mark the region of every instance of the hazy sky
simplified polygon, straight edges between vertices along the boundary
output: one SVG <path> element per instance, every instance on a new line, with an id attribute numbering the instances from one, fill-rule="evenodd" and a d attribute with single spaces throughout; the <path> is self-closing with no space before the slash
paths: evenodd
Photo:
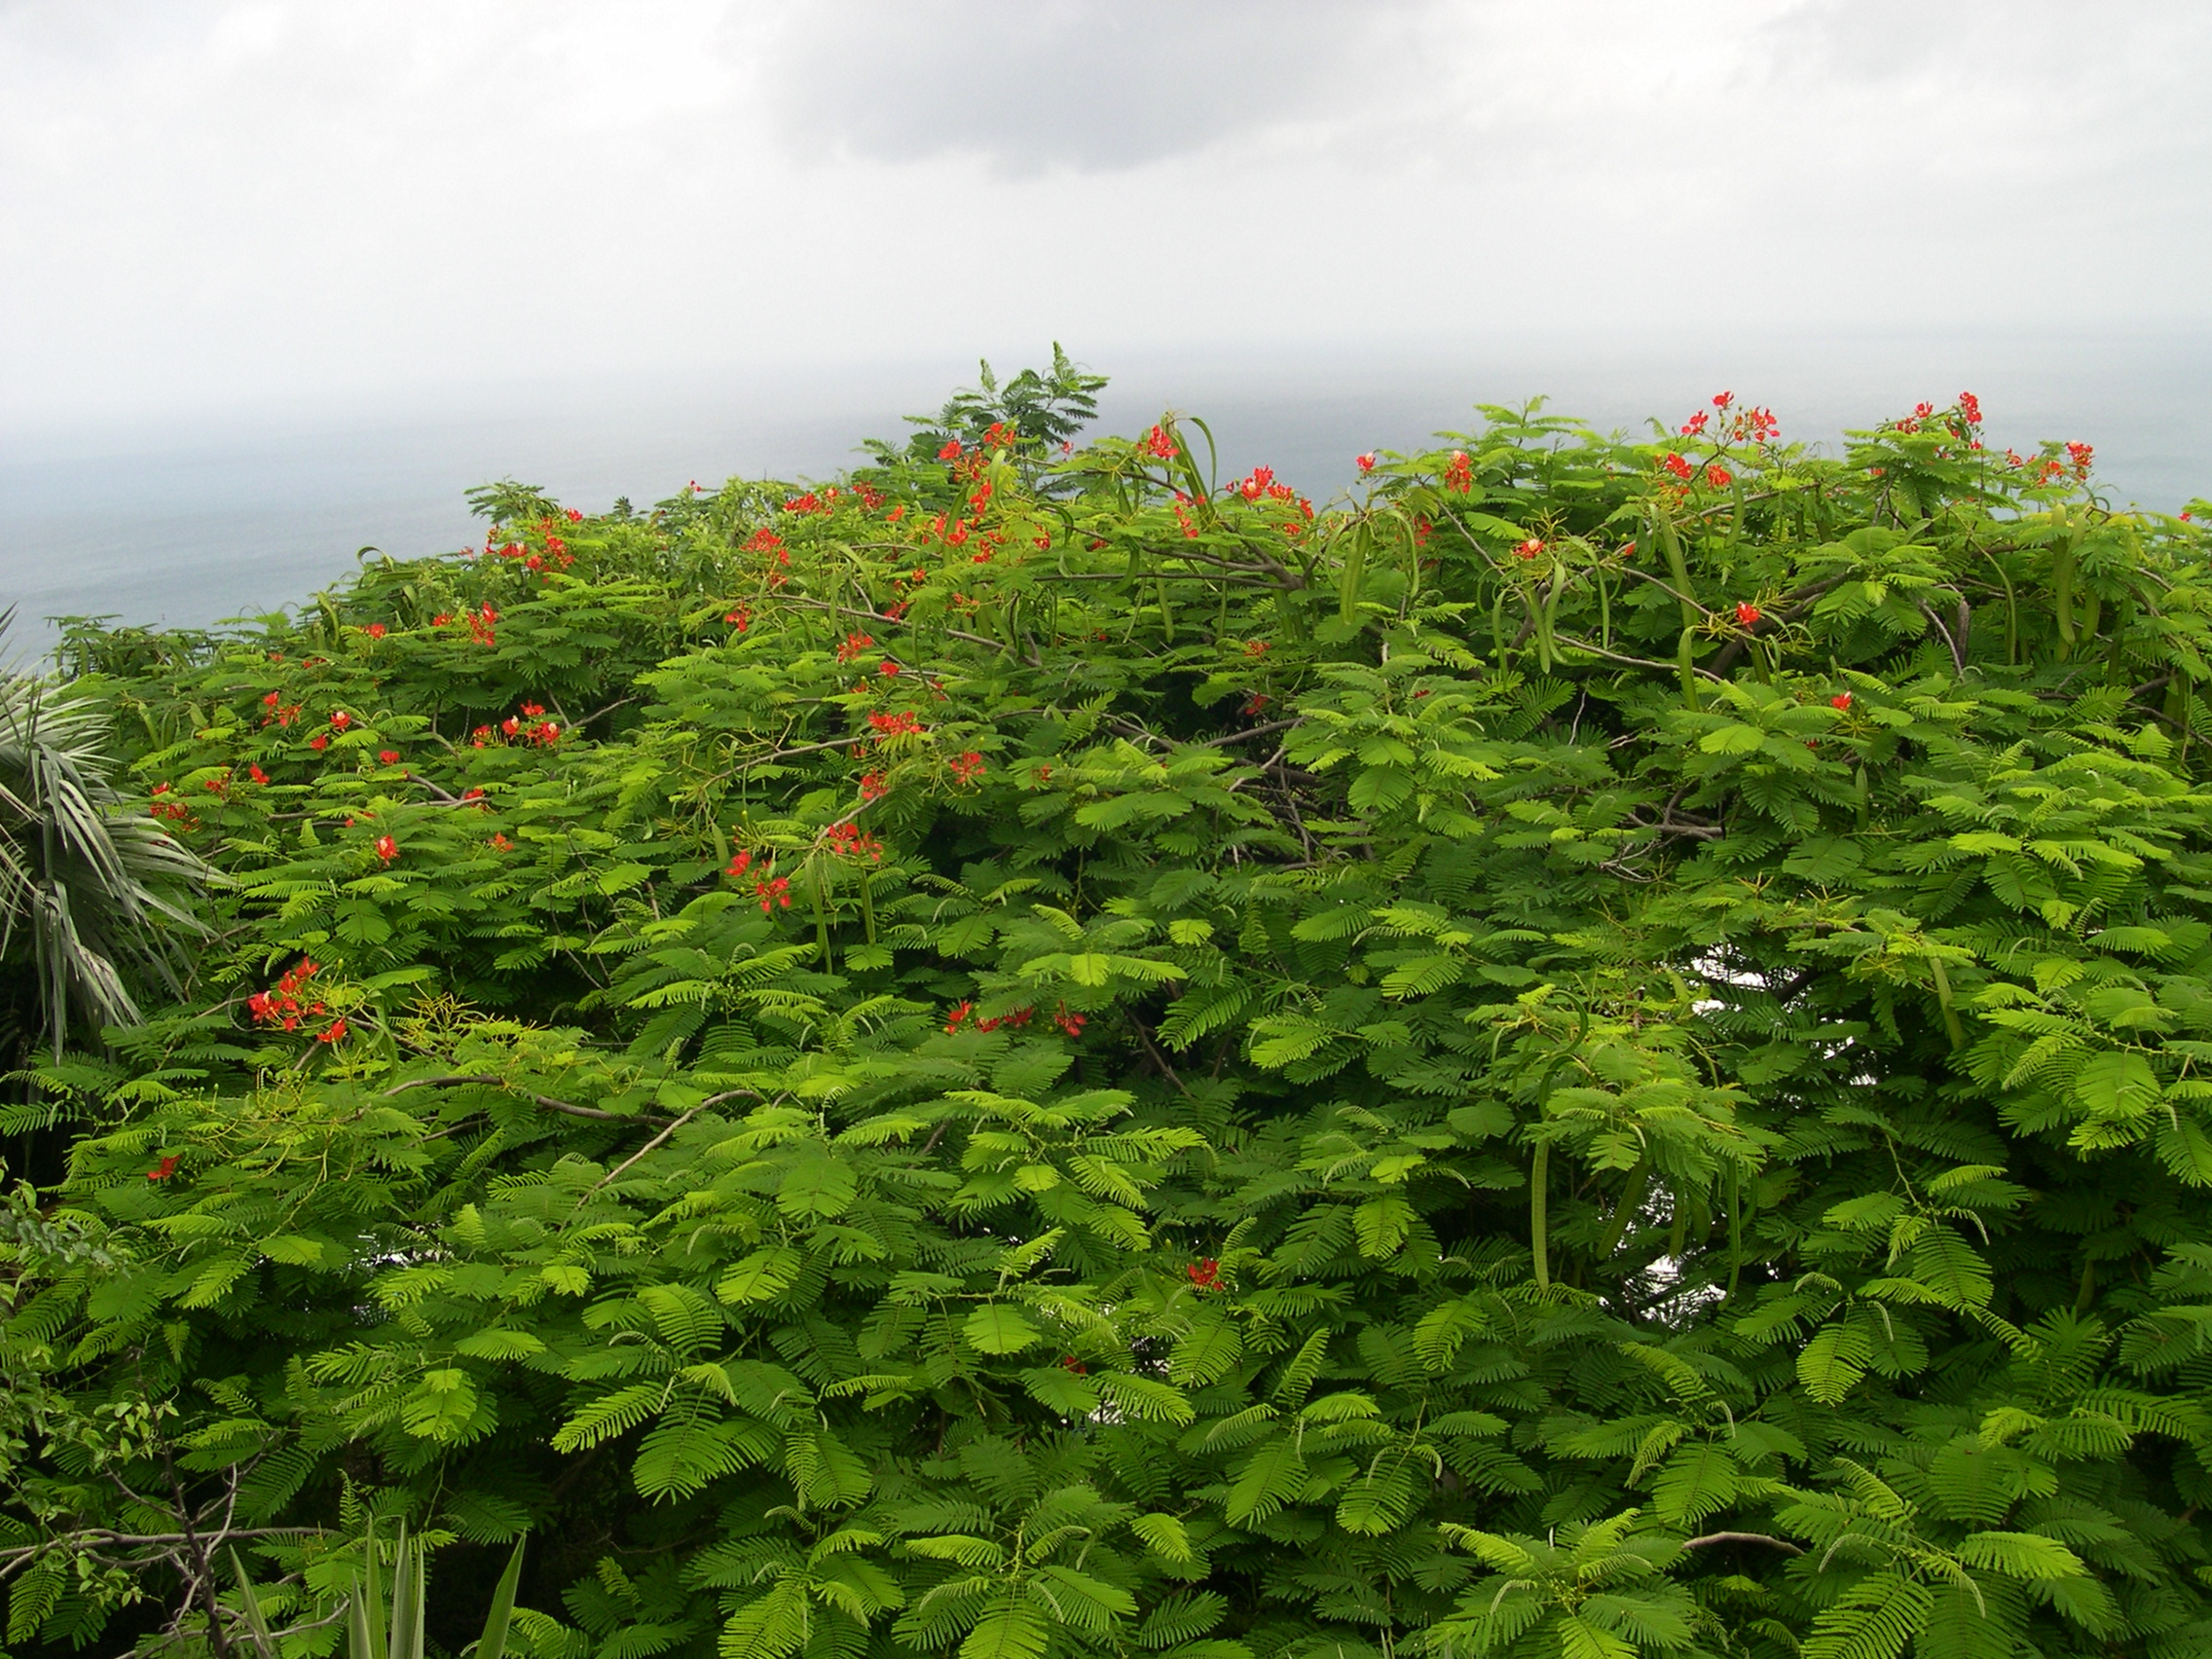
<path id="1" fill-rule="evenodd" d="M 2210 321 L 2212 7 L 2187 0 L 92 0 L 0 1 L 0 428 L 185 416 L 203 411 L 528 395 L 552 375 L 658 380 L 730 368 L 1031 355 L 1056 336 L 1086 355 L 1534 337 L 1593 330 L 2196 327 Z"/>

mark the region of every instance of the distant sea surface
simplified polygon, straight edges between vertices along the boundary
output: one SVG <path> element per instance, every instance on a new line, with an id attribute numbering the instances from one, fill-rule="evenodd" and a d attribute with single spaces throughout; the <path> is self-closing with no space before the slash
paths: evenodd
<path id="1" fill-rule="evenodd" d="M 364 547 L 405 557 L 457 549 L 482 537 L 461 494 L 487 479 L 519 477 L 591 512 L 623 496 L 641 505 L 734 475 L 825 479 L 857 462 L 861 439 L 899 434 L 902 415 L 926 410 L 974 378 L 974 364 L 905 365 L 875 371 L 732 378 L 722 385 L 566 387 L 499 397 L 499 417 L 403 407 L 252 415 L 0 435 L 0 602 L 17 606 L 16 651 L 50 647 L 56 615 L 108 614 L 135 624 L 203 625 L 293 606 L 350 570 Z M 1776 410 L 1786 436 L 1837 448 L 1842 431 L 1971 389 L 1982 399 L 1993 443 L 2028 449 L 2046 437 L 2094 443 L 2099 484 L 2118 501 L 2169 511 L 2212 491 L 2212 335 L 2148 334 L 2099 338 L 1899 335 L 1740 341 L 1709 335 L 1670 343 L 1518 340 L 1445 350 L 1287 354 L 1198 352 L 1089 364 L 1113 375 L 1098 429 L 1136 431 L 1169 407 L 1203 418 L 1220 444 L 1223 478 L 1264 461 L 1321 501 L 1353 480 L 1352 456 L 1366 448 L 1422 448 L 1436 432 L 1479 426 L 1475 405 L 1548 397 L 1551 411 L 1641 435 L 1650 417 L 1676 425 L 1719 389 Z"/>

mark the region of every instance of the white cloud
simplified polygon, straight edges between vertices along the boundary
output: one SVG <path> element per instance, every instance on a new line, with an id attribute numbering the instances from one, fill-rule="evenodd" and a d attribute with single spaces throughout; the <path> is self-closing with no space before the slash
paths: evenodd
<path id="1" fill-rule="evenodd" d="M 1450 342 L 1596 329 L 2203 322 L 2209 129 L 2200 95 L 2212 13 L 2146 0 L 2107 0 L 2094 17 L 2044 0 L 1976 7 L 1921 0 L 391 0 L 357 8 L 296 0 L 17 0 L 0 6 L 0 312 L 13 325 L 0 424 L 288 400 L 305 409 L 433 395 L 511 405 L 561 380 L 670 378 L 733 365 L 1022 352 L 1056 335 L 1090 357 L 1245 343 Z"/>

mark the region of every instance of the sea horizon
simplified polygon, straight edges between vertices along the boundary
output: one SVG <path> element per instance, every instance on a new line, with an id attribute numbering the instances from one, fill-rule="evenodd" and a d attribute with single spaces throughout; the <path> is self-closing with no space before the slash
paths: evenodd
<path id="1" fill-rule="evenodd" d="M 903 415 L 928 411 L 977 376 L 975 363 L 909 362 L 550 386 L 505 394 L 498 413 L 455 413 L 457 399 L 387 396 L 321 410 L 250 408 L 127 422 L 90 418 L 0 437 L 0 603 L 17 606 L 14 653 L 48 652 L 59 636 L 50 617 L 103 614 L 130 624 L 202 627 L 297 606 L 351 569 L 364 548 L 403 558 L 459 550 L 479 535 L 462 492 L 498 477 L 521 477 L 590 512 L 625 496 L 639 506 L 733 476 L 820 480 L 860 462 L 864 438 L 898 436 Z M 1093 432 L 1134 431 L 1168 408 L 1202 418 L 1219 445 L 1223 477 L 1264 462 L 1320 501 L 1351 483 L 1359 451 L 1427 447 L 1436 433 L 1479 426 L 1478 405 L 1547 400 L 1548 411 L 1641 437 L 1648 420 L 1677 424 L 1722 389 L 1775 410 L 1786 437 L 1836 450 L 1844 432 L 1971 389 L 1982 400 L 1994 445 L 2078 439 L 2096 446 L 2098 482 L 2116 503 L 2172 512 L 2212 488 L 2212 331 L 2180 327 L 2121 334 L 1807 335 L 1749 341 L 1503 340 L 1419 355 L 1403 348 L 1288 354 L 1229 348 L 1084 357 L 1111 379 Z M 1048 352 L 993 352 L 1003 378 Z"/>

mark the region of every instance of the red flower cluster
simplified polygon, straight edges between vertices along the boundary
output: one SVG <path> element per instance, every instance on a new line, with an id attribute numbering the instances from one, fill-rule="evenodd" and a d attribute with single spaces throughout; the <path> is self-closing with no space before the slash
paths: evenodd
<path id="1" fill-rule="evenodd" d="M 1958 406 L 1967 423 L 1971 425 L 1979 426 L 1983 422 L 1983 414 L 1977 397 L 1972 392 L 1963 391 L 1958 396 Z"/>
<path id="2" fill-rule="evenodd" d="M 983 758 L 978 752 L 966 752 L 951 760 L 949 765 L 957 781 L 964 785 L 975 782 L 985 770 Z"/>
<path id="3" fill-rule="evenodd" d="M 1679 454 L 1671 452 L 1663 458 L 1662 466 L 1678 480 L 1688 481 L 1694 474 L 1695 470 L 1694 465 Z"/>
<path id="4" fill-rule="evenodd" d="M 371 641 L 380 640 L 385 637 L 387 631 L 387 625 L 381 622 L 372 622 L 366 626 L 364 632 Z"/>
<path id="5" fill-rule="evenodd" d="M 1714 488 L 1724 488 L 1732 482 L 1731 474 L 1718 464 L 1714 463 L 1707 466 L 1705 480 L 1708 486 Z"/>
<path id="6" fill-rule="evenodd" d="M 840 856 L 859 856 L 865 854 L 875 862 L 881 862 L 883 847 L 879 839 L 861 830 L 857 825 L 848 822 L 830 826 L 825 832 L 825 840 L 830 851 Z"/>
<path id="7" fill-rule="evenodd" d="M 1244 648 L 1244 655 L 1255 657 L 1264 655 L 1272 648 L 1272 645 L 1269 641 L 1257 640 L 1246 642 Z"/>
<path id="8" fill-rule="evenodd" d="M 763 914 L 769 914 L 777 904 L 789 909 L 792 903 L 788 891 L 790 884 L 788 878 L 772 876 L 755 881 L 755 892 Z"/>
<path id="9" fill-rule="evenodd" d="M 986 448 L 1008 448 L 1015 442 L 1018 434 L 1011 422 L 996 422 L 986 429 L 982 442 Z"/>
<path id="10" fill-rule="evenodd" d="M 1063 1002 L 1057 1006 L 1053 1022 L 1064 1034 L 1072 1038 L 1080 1037 L 1088 1021 L 1087 1015 L 1069 1011 Z"/>
<path id="11" fill-rule="evenodd" d="M 957 461 L 964 453 L 962 444 L 956 437 L 947 440 L 940 450 L 937 459 L 941 461 Z"/>
<path id="12" fill-rule="evenodd" d="M 540 719 L 545 713 L 544 706 L 535 703 L 523 703 L 520 716 L 510 716 L 500 722 L 499 730 L 505 738 L 550 748 L 558 741 L 562 729 L 556 721 Z M 479 736 L 487 734 L 488 728 L 479 727 Z"/>
<path id="13" fill-rule="evenodd" d="M 285 727 L 291 725 L 302 712 L 302 705 L 297 703 L 287 704 L 283 703 L 278 692 L 273 690 L 263 697 L 264 706 L 272 712 L 264 716 L 261 724 L 265 727 L 272 722 Z"/>
<path id="14" fill-rule="evenodd" d="M 859 789 L 864 801 L 871 801 L 881 798 L 888 791 L 888 784 L 881 770 L 871 770 L 864 773 L 859 782 Z"/>
<path id="15" fill-rule="evenodd" d="M 1147 432 L 1141 446 L 1141 452 L 1155 459 L 1171 459 L 1177 454 L 1177 447 L 1172 436 L 1166 432 L 1162 425 L 1155 424 Z"/>
<path id="16" fill-rule="evenodd" d="M 1277 485 L 1272 468 L 1265 465 L 1256 465 L 1249 477 L 1231 487 L 1248 501 L 1256 501 L 1264 495 L 1276 496 L 1280 498 L 1287 498 L 1292 494 L 1287 487 Z"/>
<path id="17" fill-rule="evenodd" d="M 740 607 L 725 613 L 723 620 L 741 633 L 748 629 L 752 613 L 748 608 Z"/>
<path id="18" fill-rule="evenodd" d="M 503 854 L 513 849 L 514 843 L 501 832 L 495 832 L 488 842 L 494 850 Z"/>
<path id="19" fill-rule="evenodd" d="M 1378 455 L 1372 451 L 1355 457 L 1355 464 L 1359 472 L 1363 476 L 1372 472 L 1378 464 Z"/>
<path id="20" fill-rule="evenodd" d="M 490 649 L 496 645 L 496 624 L 498 618 L 498 613 L 490 602 L 486 602 L 477 612 L 464 612 L 464 618 L 476 644 Z"/>
<path id="21" fill-rule="evenodd" d="M 333 1046 L 345 1039 L 349 1031 L 348 1022 L 341 1016 L 333 1020 L 330 1026 L 316 1035 L 315 1041 Z"/>
<path id="22" fill-rule="evenodd" d="M 973 1025 L 977 1031 L 988 1033 L 1002 1026 L 1020 1028 L 1027 1026 L 1033 1016 L 1034 1009 L 1023 1006 L 997 1016 L 976 1018 Z M 945 1028 L 947 1035 L 954 1034 L 971 1019 L 974 1006 L 971 1001 L 962 1001 L 950 1010 Z"/>
<path id="23" fill-rule="evenodd" d="M 333 712 L 328 719 L 332 729 L 342 732 L 348 729 L 352 722 L 352 717 L 346 711 L 341 709 Z"/>
<path id="24" fill-rule="evenodd" d="M 1453 492 L 1464 495 L 1471 491 L 1472 481 L 1472 461 L 1466 452 L 1456 450 L 1452 453 L 1444 476 L 1445 487 Z"/>
<path id="25" fill-rule="evenodd" d="M 565 510 L 565 517 L 570 524 L 581 523 L 584 516 L 580 510 L 571 507 Z"/>
<path id="26" fill-rule="evenodd" d="M 1198 538 L 1199 532 L 1187 510 L 1190 497 L 1178 491 L 1173 499 L 1172 510 L 1184 536 L 1191 539 Z"/>
<path id="27" fill-rule="evenodd" d="M 1211 1258 L 1205 1258 L 1188 1265 L 1186 1272 L 1193 1288 L 1201 1292 L 1222 1289 L 1218 1260 Z"/>
<path id="28" fill-rule="evenodd" d="M 902 735 L 921 735 L 926 729 L 915 715 L 908 712 L 891 712 L 875 711 L 867 715 L 869 725 L 877 735 L 878 741 Z"/>
<path id="29" fill-rule="evenodd" d="M 255 993 L 247 999 L 248 1013 L 256 1024 L 290 1031 L 297 1029 L 303 1018 L 323 1014 L 325 1005 L 318 1001 L 303 1007 L 301 998 L 307 983 L 318 971 L 318 965 L 304 957 L 301 962 L 281 976 L 272 990 Z"/>
<path id="30" fill-rule="evenodd" d="M 399 855 L 399 847 L 394 837 L 387 833 L 379 836 L 374 843 L 374 849 L 382 862 L 387 865 L 395 861 Z"/>
<path id="31" fill-rule="evenodd" d="M 1839 711 L 1848 711 L 1853 705 L 1853 694 L 1847 690 L 1836 694 L 1830 698 L 1831 707 Z"/>
<path id="32" fill-rule="evenodd" d="M 1546 544 L 1539 538 L 1530 537 L 1516 545 L 1514 550 L 1517 557 L 1524 560 L 1531 560 L 1544 553 Z"/>
<path id="33" fill-rule="evenodd" d="M 152 792 L 154 798 L 150 807 L 150 814 L 158 819 L 172 820 L 188 828 L 192 827 L 194 822 L 190 810 L 180 802 L 162 798 L 170 793 L 171 786 L 166 782 L 156 784 Z"/>
<path id="34" fill-rule="evenodd" d="M 1762 613 L 1757 607 L 1747 602 L 1738 604 L 1735 608 L 1735 615 L 1740 625 L 1749 629 L 1761 621 Z"/>
<path id="35" fill-rule="evenodd" d="M 379 751 L 379 760 L 384 764 L 389 765 L 398 763 L 402 758 L 400 752 L 388 749 Z"/>
<path id="36" fill-rule="evenodd" d="M 734 853 L 723 873 L 733 878 L 744 875 L 753 862 L 754 855 L 750 850 L 740 849 Z"/>
<path id="37" fill-rule="evenodd" d="M 848 634 L 836 648 L 836 658 L 839 663 L 848 663 L 873 647 L 875 643 L 870 635 L 855 632 Z"/>
<path id="38" fill-rule="evenodd" d="M 257 762 L 249 762 L 248 775 L 255 784 L 266 786 L 269 782 L 269 778 Z"/>

